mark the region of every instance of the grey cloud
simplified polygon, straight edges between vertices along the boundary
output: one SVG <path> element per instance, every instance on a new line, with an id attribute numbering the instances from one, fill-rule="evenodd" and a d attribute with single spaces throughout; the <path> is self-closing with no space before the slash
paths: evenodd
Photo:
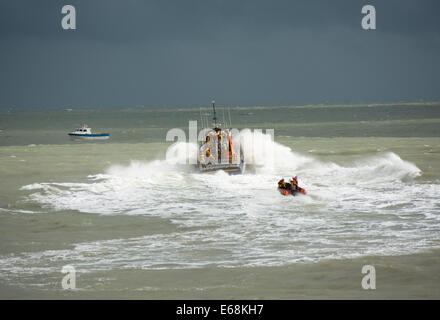
<path id="1" fill-rule="evenodd" d="M 0 82 L 1 88 L 0 107 L 17 106 L 114 105 L 181 105 L 204 104 L 213 97 L 226 104 L 279 104 L 439 99 L 440 86 L 437 76 L 440 72 L 439 58 L 440 53 L 438 1 L 392 0 L 385 1 L 345 0 L 324 1 L 248 0 L 113 1 L 107 0 L 37 1 L 5 0 L 0 3 Z M 61 7 L 65 4 L 73 4 L 77 10 L 77 31 L 63 31 L 60 26 Z M 361 7 L 367 3 L 375 5 L 377 10 L 377 31 L 365 31 L 361 29 Z"/>

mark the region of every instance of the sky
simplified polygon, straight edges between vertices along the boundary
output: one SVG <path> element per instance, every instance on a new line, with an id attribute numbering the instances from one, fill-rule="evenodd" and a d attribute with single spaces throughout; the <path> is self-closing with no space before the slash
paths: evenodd
<path id="1" fill-rule="evenodd" d="M 213 98 L 221 105 L 282 105 L 417 101 L 440 100 L 440 2 L 436 0 L 206 0 L 0 0 L 0 108 L 87 107 L 151 106 L 158 107 L 208 106 Z M 376 30 L 365 30 L 361 27 L 362 7 L 367 4 L 374 5 L 376 10 Z M 63 30 L 61 8 L 68 4 L 76 8 L 76 30 Z"/>

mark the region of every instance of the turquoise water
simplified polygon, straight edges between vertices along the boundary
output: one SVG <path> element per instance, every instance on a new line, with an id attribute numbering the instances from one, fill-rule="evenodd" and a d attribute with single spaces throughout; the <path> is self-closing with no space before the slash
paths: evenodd
<path id="1" fill-rule="evenodd" d="M 439 298 L 440 192 L 440 105 L 435 103 L 388 105 L 268 107 L 231 107 L 232 126 L 241 130 L 241 138 L 249 168 L 243 176 L 229 176 L 221 172 L 211 175 L 198 175 L 191 166 L 179 164 L 194 147 L 191 143 L 175 143 L 164 141 L 169 128 L 180 128 L 187 132 L 189 120 L 200 120 L 200 113 L 209 115 L 210 108 L 152 109 L 138 108 L 106 109 L 40 110 L 36 111 L 14 110 L 0 112 L 0 235 L 0 295 L 4 298 L 22 297 L 31 298 L 307 298 Z M 96 142 L 70 141 L 66 133 L 85 122 L 95 131 L 111 132 L 110 140 Z M 308 196 L 282 197 L 274 187 L 279 178 L 298 175 L 300 184 L 308 191 Z M 368 292 L 360 288 L 361 270 L 363 264 L 374 264 L 377 270 L 377 290 Z M 69 264 L 77 268 L 77 290 L 72 292 L 61 290 L 62 267 Z M 275 142 L 266 135 L 252 135 L 253 129 L 274 129 Z M 219 119 L 227 123 L 228 115 L 219 108 Z"/>

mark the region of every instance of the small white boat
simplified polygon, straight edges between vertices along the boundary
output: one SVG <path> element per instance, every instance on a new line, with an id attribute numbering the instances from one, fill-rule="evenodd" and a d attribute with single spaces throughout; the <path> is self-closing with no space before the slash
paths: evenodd
<path id="1" fill-rule="evenodd" d="M 91 128 L 87 127 L 87 125 L 84 125 L 79 128 L 76 129 L 68 134 L 72 139 L 77 140 L 75 139 L 94 140 L 102 140 L 109 139 L 110 134 L 108 133 L 102 133 L 100 132 L 92 133 Z"/>

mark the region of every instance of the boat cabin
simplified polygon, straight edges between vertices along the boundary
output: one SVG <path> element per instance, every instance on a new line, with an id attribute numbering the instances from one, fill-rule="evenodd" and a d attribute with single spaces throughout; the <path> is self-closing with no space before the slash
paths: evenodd
<path id="1" fill-rule="evenodd" d="M 74 133 L 81 134 L 91 134 L 91 128 L 87 127 L 87 125 L 83 125 L 82 127 L 78 128 L 75 129 Z"/>

